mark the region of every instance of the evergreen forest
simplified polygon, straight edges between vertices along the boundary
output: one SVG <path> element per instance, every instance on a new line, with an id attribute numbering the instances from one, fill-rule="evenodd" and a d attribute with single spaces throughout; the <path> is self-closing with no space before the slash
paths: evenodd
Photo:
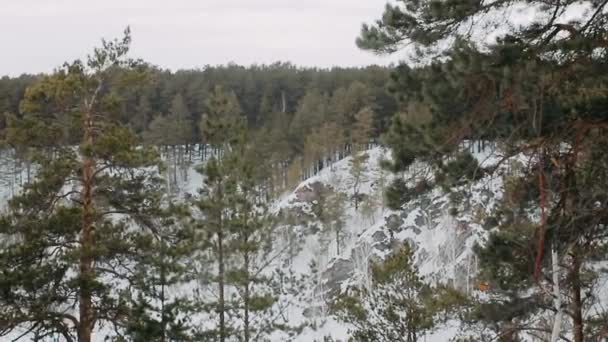
<path id="1" fill-rule="evenodd" d="M 76 342 L 179 341 L 459 342 L 608 341 L 608 0 L 395 0 L 386 5 L 381 16 L 363 25 L 353 44 L 367 53 L 403 57 L 398 64 L 352 67 L 303 67 L 287 62 L 242 66 L 233 63 L 172 71 L 131 56 L 133 35 L 127 26 L 121 36 L 102 40 L 97 47 L 47 73 L 0 77 L 0 341 Z"/>

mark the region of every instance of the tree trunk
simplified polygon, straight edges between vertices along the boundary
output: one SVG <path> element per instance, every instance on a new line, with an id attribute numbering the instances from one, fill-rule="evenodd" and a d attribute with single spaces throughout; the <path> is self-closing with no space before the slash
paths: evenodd
<path id="1" fill-rule="evenodd" d="M 336 242 L 337 254 L 339 257 L 340 253 L 340 244 L 339 233 L 340 233 L 338 229 L 335 230 L 336 236 Z"/>
<path id="2" fill-rule="evenodd" d="M 354 200 L 355 210 L 358 211 L 359 207 L 359 188 L 360 176 L 358 173 L 355 177 L 355 181 L 353 186 L 353 190 Z"/>
<path id="3" fill-rule="evenodd" d="M 282 106 L 282 113 L 286 113 L 287 109 L 286 96 L 285 91 L 283 91 L 281 92 Z"/>
<path id="4" fill-rule="evenodd" d="M 95 245 L 94 228 L 95 212 L 93 197 L 94 199 L 94 183 L 95 161 L 93 158 L 86 156 L 83 158 L 82 171 L 82 204 L 83 208 L 82 227 L 80 239 L 81 249 L 79 264 L 80 276 L 79 311 L 80 320 L 78 328 L 78 338 L 79 342 L 91 342 L 92 332 L 94 325 L 94 316 L 92 298 L 92 282 L 94 281 L 95 275 L 93 268 L 93 249 Z M 91 112 L 87 112 L 85 117 L 84 134 L 83 140 L 85 145 L 93 145 L 93 124 Z"/>
<path id="5" fill-rule="evenodd" d="M 31 166 L 30 153 L 29 149 L 26 149 L 26 154 L 25 159 L 26 157 L 26 172 L 27 176 L 26 180 L 27 184 L 31 183 Z"/>
<path id="6" fill-rule="evenodd" d="M 165 308 L 166 299 L 165 290 L 166 279 L 165 270 L 165 243 L 163 238 L 161 236 L 160 240 L 161 244 L 161 266 L 160 275 L 161 291 L 160 295 L 161 307 L 161 330 L 162 328 L 161 337 L 161 342 L 166 342 L 166 336 L 167 324 Z"/>
<path id="7" fill-rule="evenodd" d="M 555 247 L 553 247 L 551 252 L 552 258 L 552 269 L 553 273 L 552 275 L 554 298 L 554 306 L 556 310 L 552 332 L 550 342 L 556 342 L 558 341 L 562 326 L 562 321 L 564 310 L 562 306 L 562 300 L 559 283 L 560 278 L 559 265 L 559 259 L 557 251 Z"/>
<path id="8" fill-rule="evenodd" d="M 176 188 L 177 186 L 177 176 L 178 162 L 177 146 L 173 145 L 172 147 L 173 157 L 173 184 Z"/>
<path id="9" fill-rule="evenodd" d="M 572 263 L 571 277 L 572 289 L 572 308 L 573 330 L 574 342 L 584 342 L 583 324 L 582 305 L 581 291 L 580 270 L 580 261 L 577 255 L 574 253 Z"/>

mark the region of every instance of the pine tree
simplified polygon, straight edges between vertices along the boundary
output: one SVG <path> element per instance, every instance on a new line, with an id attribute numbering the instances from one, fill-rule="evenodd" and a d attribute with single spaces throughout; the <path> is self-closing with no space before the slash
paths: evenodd
<path id="1" fill-rule="evenodd" d="M 235 265 L 228 273 L 228 282 L 236 288 L 239 297 L 233 310 L 242 322 L 242 327 L 235 332 L 239 339 L 246 342 L 259 340 L 264 338 L 273 330 L 276 319 L 275 315 L 271 310 L 276 300 L 276 290 L 272 285 L 272 276 L 269 263 L 275 256 L 272 247 L 275 224 L 274 219 L 269 212 L 265 197 L 261 191 L 254 170 L 260 166 L 248 153 L 243 141 L 240 146 L 230 153 L 239 160 L 235 163 L 237 167 L 232 169 L 233 177 L 237 178 L 238 190 L 231 202 L 230 228 L 235 237 L 234 251 Z"/>
<path id="2" fill-rule="evenodd" d="M 373 128 L 373 120 L 374 114 L 373 110 L 369 107 L 365 107 L 355 114 L 355 121 L 353 125 L 351 136 L 351 142 L 353 146 L 353 151 L 361 151 L 366 150 L 374 135 Z"/>
<path id="3" fill-rule="evenodd" d="M 231 135 L 231 133 L 239 123 L 241 119 L 242 110 L 238 99 L 233 91 L 228 91 L 220 86 L 216 86 L 206 102 L 206 107 L 207 111 L 202 115 L 200 126 L 200 131 L 205 142 L 216 148 L 220 148 L 222 144 L 226 142 L 226 137 Z"/>
<path id="4" fill-rule="evenodd" d="M 151 87 L 146 87 L 143 91 L 138 100 L 137 105 L 135 109 L 135 113 L 134 117 L 130 121 L 131 125 L 135 132 L 141 135 L 146 131 L 150 123 L 153 113 L 152 103 L 151 102 L 149 96 L 153 95 L 152 92 Z"/>
<path id="5" fill-rule="evenodd" d="M 344 131 L 344 136 L 347 142 L 352 142 L 353 138 L 354 124 L 357 114 L 365 108 L 370 106 L 373 101 L 373 97 L 370 88 L 365 84 L 359 81 L 354 81 L 347 87 L 341 88 L 335 91 L 331 99 L 330 108 L 330 120 L 337 123 Z"/>
<path id="6" fill-rule="evenodd" d="M 278 321 L 281 317 L 272 311 L 279 295 L 273 281 L 272 261 L 277 257 L 272 250 L 275 222 L 273 215 L 268 210 L 267 198 L 257 170 L 266 168 L 256 157 L 255 151 L 247 140 L 246 131 L 242 122 L 233 126 L 229 136 L 224 136 L 225 141 L 221 143 L 225 150 L 221 158 L 211 158 L 204 166 L 202 171 L 205 178 L 205 185 L 199 197 L 195 202 L 200 212 L 200 218 L 197 222 L 202 249 L 208 251 L 201 262 L 210 262 L 214 265 L 200 276 L 203 287 L 210 285 L 216 288 L 217 300 L 210 300 L 211 296 L 201 298 L 205 305 L 214 311 L 218 317 L 217 327 L 205 332 L 201 332 L 201 336 L 216 337 L 221 341 L 237 338 L 243 341 L 254 341 L 266 338 L 276 327 L 287 323 Z"/>
<path id="7" fill-rule="evenodd" d="M 194 129 L 190 114 L 182 95 L 178 94 L 172 99 L 170 111 L 167 115 L 157 115 L 151 122 L 149 127 L 143 134 L 144 141 L 150 144 L 158 145 L 170 148 L 173 152 L 165 157 L 171 160 L 171 164 L 173 172 L 174 182 L 177 183 L 177 169 L 181 167 L 182 169 L 188 166 L 188 160 L 184 157 L 190 145 L 194 140 Z"/>
<path id="8" fill-rule="evenodd" d="M 443 313 L 449 312 L 465 301 L 462 295 L 448 288 L 442 287 L 432 287 L 425 282 L 412 262 L 413 255 L 410 246 L 406 245 L 382 262 L 372 266 L 373 285 L 371 289 L 353 290 L 352 295 L 343 295 L 338 299 L 333 308 L 342 320 L 353 325 L 351 340 L 364 342 L 379 341 L 391 342 L 395 341 L 412 342 L 421 341 L 426 333 L 432 330 Z"/>
<path id="9" fill-rule="evenodd" d="M 29 88 L 21 105 L 25 117 L 14 124 L 31 133 L 33 145 L 42 147 L 35 160 L 37 168 L 36 179 L 24 188 L 22 193 L 11 200 L 9 212 L 1 218 L 0 231 L 5 237 L 0 255 L 0 281 L 3 289 L 0 300 L 3 309 L 0 317 L 5 333 L 19 327 L 37 336 L 59 336 L 68 341 L 90 342 L 97 327 L 105 323 L 120 331 L 132 308 L 132 302 L 125 292 L 132 285 L 135 290 L 142 280 L 135 281 L 137 267 L 145 267 L 146 260 L 138 256 L 148 254 L 153 246 L 147 243 L 158 233 L 152 223 L 161 213 L 160 207 L 163 189 L 156 170 L 160 161 L 155 150 L 140 146 L 136 136 L 127 128 L 113 120 L 112 112 L 119 108 L 120 98 L 108 85 L 108 81 L 118 82 L 136 79 L 147 70 L 142 64 L 126 57 L 131 39 L 128 28 L 122 40 L 106 41 L 84 62 L 76 61 L 57 70 Z M 119 72 L 124 78 L 111 78 Z M 68 144 L 78 142 L 77 150 Z"/>
<path id="10" fill-rule="evenodd" d="M 313 204 L 313 210 L 317 217 L 321 222 L 323 233 L 336 243 L 336 254 L 339 255 L 346 236 L 345 228 L 345 209 L 347 197 L 344 193 L 330 189 L 328 189 L 322 193 L 318 202 Z"/>
<path id="11" fill-rule="evenodd" d="M 369 156 L 365 151 L 372 137 L 373 121 L 373 112 L 369 107 L 365 107 L 358 112 L 355 116 L 355 122 L 351 131 L 351 138 L 352 154 L 349 162 L 351 178 L 351 184 L 353 192 L 353 200 L 356 210 L 358 210 L 362 195 L 360 193 L 361 184 L 367 180 L 367 163 Z M 367 204 L 371 204 L 369 200 Z"/>
<path id="12" fill-rule="evenodd" d="M 145 241 L 139 242 L 148 244 L 148 248 L 138 256 L 144 261 L 137 268 L 137 274 L 134 278 L 134 282 L 138 291 L 134 293 L 125 293 L 133 303 L 126 327 L 125 336 L 126 340 L 140 341 L 193 341 L 193 324 L 191 317 L 199 309 L 188 295 L 181 294 L 180 287 L 194 279 L 190 268 L 193 263 L 191 259 L 195 246 L 192 242 L 194 237 L 192 231 L 186 221 L 189 214 L 188 210 L 182 205 L 171 205 L 164 209 L 158 221 L 153 225 L 157 235 Z"/>
<path id="13" fill-rule="evenodd" d="M 355 207 L 355 211 L 359 209 L 359 205 L 361 201 L 363 196 L 360 192 L 361 185 L 367 180 L 367 160 L 369 159 L 369 155 L 365 152 L 360 152 L 356 151 L 358 152 L 353 153 L 349 162 L 351 178 L 350 179 L 350 185 L 352 188 L 353 193 L 352 198 Z"/>
<path id="14" fill-rule="evenodd" d="M 213 157 L 206 162 L 201 171 L 204 176 L 204 186 L 201 190 L 199 197 L 195 200 L 195 204 L 200 213 L 196 222 L 197 236 L 197 241 L 204 252 L 201 256 L 201 263 L 203 268 L 198 271 L 200 275 L 200 286 L 204 288 L 209 287 L 213 295 L 208 295 L 203 291 L 203 297 L 199 299 L 210 312 L 217 314 L 217 325 L 213 328 L 198 332 L 198 336 L 221 341 L 226 341 L 233 332 L 233 328 L 227 318 L 230 305 L 227 298 L 228 283 L 226 278 L 227 266 L 233 257 L 232 242 L 234 238 L 230 231 L 229 222 L 229 198 L 236 190 L 236 184 L 229 177 L 231 173 L 230 166 L 226 163 L 226 159 L 218 159 Z M 209 299 L 216 297 L 216 301 Z"/>
<path id="15" fill-rule="evenodd" d="M 315 89 L 308 91 L 301 100 L 297 110 L 290 124 L 289 131 L 289 140 L 292 146 L 292 149 L 299 154 L 303 154 L 306 142 L 306 138 L 314 129 L 319 127 L 324 118 L 328 112 L 329 100 L 327 96 Z"/>
<path id="16" fill-rule="evenodd" d="M 360 205 L 360 211 L 362 216 L 367 219 L 369 224 L 375 224 L 375 220 L 376 212 L 382 203 L 382 191 L 376 191 L 364 197 Z"/>
<path id="17" fill-rule="evenodd" d="M 191 115 L 184 98 L 181 94 L 177 94 L 173 99 L 171 103 L 170 114 L 169 116 L 175 124 L 174 136 L 176 145 L 188 145 L 194 141 L 194 134 L 193 123 L 191 119 Z"/>

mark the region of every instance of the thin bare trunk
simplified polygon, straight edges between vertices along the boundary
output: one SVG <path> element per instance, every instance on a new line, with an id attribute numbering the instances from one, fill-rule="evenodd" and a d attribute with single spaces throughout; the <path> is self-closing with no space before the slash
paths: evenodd
<path id="1" fill-rule="evenodd" d="M 224 261 L 223 238 L 223 234 L 220 227 L 220 230 L 217 235 L 218 237 L 218 279 L 219 301 L 218 306 L 220 325 L 220 342 L 225 342 L 227 336 L 226 332 L 225 317 L 225 300 L 224 295 L 225 283 L 224 278 L 225 268 Z M 220 225 L 221 228 L 221 222 Z"/>
<path id="2" fill-rule="evenodd" d="M 551 252 L 552 258 L 552 269 L 553 273 L 552 276 L 553 283 L 554 301 L 554 306 L 556 310 L 552 332 L 550 342 L 557 342 L 559 338 L 561 332 L 564 309 L 562 306 L 562 298 L 560 290 L 559 282 L 560 278 L 559 261 L 559 257 L 556 249 L 553 247 Z"/>

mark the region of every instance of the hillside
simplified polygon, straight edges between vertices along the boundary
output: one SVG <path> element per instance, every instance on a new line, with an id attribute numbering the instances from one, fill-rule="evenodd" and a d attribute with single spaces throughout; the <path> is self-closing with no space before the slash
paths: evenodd
<path id="1" fill-rule="evenodd" d="M 341 253 L 336 255 L 335 244 L 332 240 L 326 248 L 319 248 L 319 241 L 324 238 L 312 229 L 319 222 L 311 208 L 325 188 L 329 188 L 345 193 L 349 198 L 353 196 L 352 177 L 349 172 L 349 157 L 323 170 L 317 175 L 303 182 L 291 193 L 280 200 L 276 209 L 293 213 L 304 221 L 296 228 L 303 241 L 300 253 L 293 259 L 293 271 L 303 273 L 310 272 L 308 266 L 312 261 L 320 266 L 319 278 L 315 280 L 311 298 L 303 301 L 316 305 L 316 320 L 321 326 L 320 331 L 307 330 L 297 341 L 309 341 L 314 337 L 319 339 L 326 335 L 344 339 L 347 328 L 336 323 L 333 317 L 326 312 L 325 303 L 350 286 L 370 286 L 369 266 L 371 262 L 380 260 L 404 243 L 409 243 L 415 247 L 416 262 L 422 275 L 429 281 L 450 284 L 471 295 L 476 289 L 475 277 L 477 269 L 476 257 L 472 251 L 473 244 L 483 241 L 487 231 L 475 219 L 473 211 L 480 215 L 480 209 L 490 213 L 501 194 L 501 179 L 483 178 L 470 186 L 471 197 L 468 204 L 469 210 L 460 210 L 458 215 L 452 216 L 449 212 L 449 197 L 439 189 L 434 189 L 416 198 L 400 211 L 378 208 L 371 214 L 355 210 L 353 203 L 349 202 L 345 210 L 347 238 Z M 365 181 L 361 187 L 361 193 L 367 196 L 374 196 L 383 178 L 395 177 L 381 170 L 379 163 L 382 159 L 390 158 L 390 152 L 378 147 L 368 151 L 369 159 L 366 165 Z M 455 334 L 454 321 L 447 326 L 438 328 L 436 333 L 428 337 L 427 341 L 445 341 L 448 335 Z M 484 152 L 475 156 L 487 166 L 492 162 Z M 406 178 L 417 171 L 413 170 Z"/>

